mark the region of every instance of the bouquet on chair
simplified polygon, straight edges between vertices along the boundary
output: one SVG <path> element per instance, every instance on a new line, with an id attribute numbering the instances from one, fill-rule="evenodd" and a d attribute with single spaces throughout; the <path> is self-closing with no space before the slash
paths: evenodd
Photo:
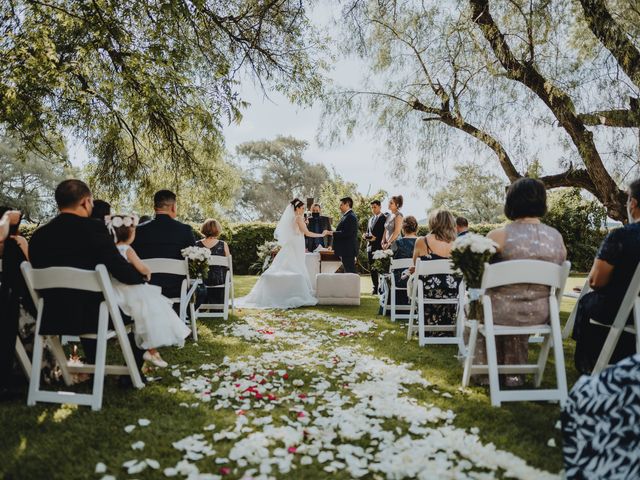
<path id="1" fill-rule="evenodd" d="M 191 246 L 181 250 L 181 253 L 184 258 L 188 260 L 189 275 L 191 279 L 200 279 L 204 280 L 207 276 L 209 271 L 209 260 L 211 257 L 211 253 L 208 248 Z"/>
<path id="2" fill-rule="evenodd" d="M 480 289 L 485 263 L 489 262 L 496 252 L 497 244 L 491 240 L 483 236 L 471 233 L 458 238 L 454 241 L 451 253 L 451 262 L 458 273 L 462 275 L 468 289 L 469 301 L 469 310 L 468 315 L 470 319 L 482 320 L 481 295 Z"/>
<path id="3" fill-rule="evenodd" d="M 374 261 L 372 265 L 373 270 L 380 273 L 388 273 L 391 265 L 391 261 L 394 254 L 392 250 L 388 249 L 386 250 L 378 250 L 373 252 L 372 257 Z"/>

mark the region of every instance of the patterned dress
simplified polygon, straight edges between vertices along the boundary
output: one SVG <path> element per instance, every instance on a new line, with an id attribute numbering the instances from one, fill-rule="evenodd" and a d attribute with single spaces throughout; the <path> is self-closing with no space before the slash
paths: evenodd
<path id="1" fill-rule="evenodd" d="M 445 274 L 439 274 L 419 278 L 423 281 L 424 287 L 423 293 L 424 298 L 435 299 L 446 299 L 458 297 L 460 279 L 453 275 Z M 457 314 L 457 307 L 454 305 L 425 305 L 425 325 L 455 325 Z M 447 257 L 443 257 L 432 252 L 429 246 L 427 238 L 423 237 L 427 248 L 428 255 L 419 257 L 423 261 L 440 260 L 447 259 Z M 426 332 L 426 336 L 438 337 L 447 336 L 451 336 L 451 332 Z"/>
<path id="2" fill-rule="evenodd" d="M 399 211 L 397 211 L 396 214 L 389 214 L 385 222 L 384 227 L 387 234 L 387 239 L 391 238 L 395 230 L 395 223 L 396 217 L 403 218 L 403 214 Z M 397 248 L 396 245 L 396 240 L 388 247 L 395 252 Z"/>
<path id="3" fill-rule="evenodd" d="M 492 289 L 488 292 L 492 302 L 494 325 L 527 326 L 549 323 L 549 288 L 543 285 L 517 284 Z M 513 260 L 537 260 L 561 264 L 566 260 L 566 251 L 561 234 L 553 228 L 541 223 L 536 224 L 515 222 L 507 225 L 504 245 L 494 262 Z M 498 364 L 528 364 L 528 335 L 515 335 L 496 337 L 497 351 Z M 475 363 L 486 364 L 486 352 L 484 340 L 479 338 L 476 348 Z"/>

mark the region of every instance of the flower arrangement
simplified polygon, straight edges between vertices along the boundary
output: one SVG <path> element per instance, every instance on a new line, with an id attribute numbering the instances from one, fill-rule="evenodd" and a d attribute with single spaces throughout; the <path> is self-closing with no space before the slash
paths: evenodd
<path id="1" fill-rule="evenodd" d="M 250 266 L 251 270 L 258 272 L 263 272 L 267 270 L 275 257 L 281 248 L 277 241 L 267 241 L 258 247 L 257 251 L 258 259 L 255 263 Z"/>
<path id="2" fill-rule="evenodd" d="M 209 270 L 209 260 L 211 257 L 211 253 L 208 248 L 191 246 L 181 250 L 181 253 L 184 258 L 188 260 L 189 276 L 193 279 L 204 279 L 207 277 Z"/>
<path id="3" fill-rule="evenodd" d="M 451 252 L 451 261 L 458 273 L 462 275 L 466 284 L 468 289 L 470 302 L 469 309 L 469 317 L 473 319 L 482 320 L 482 310 L 480 307 L 480 289 L 485 263 L 489 262 L 496 252 L 497 244 L 490 239 L 477 234 L 468 234 L 456 239 L 453 244 Z"/>
<path id="4" fill-rule="evenodd" d="M 372 257 L 374 261 L 372 267 L 376 272 L 385 273 L 389 272 L 389 270 L 394 252 L 389 249 L 384 250 L 380 250 L 374 251 Z"/>

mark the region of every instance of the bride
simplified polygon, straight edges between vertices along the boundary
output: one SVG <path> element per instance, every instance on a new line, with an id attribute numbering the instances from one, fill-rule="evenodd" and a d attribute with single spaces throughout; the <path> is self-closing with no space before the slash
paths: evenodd
<path id="1" fill-rule="evenodd" d="M 296 197 L 286 208 L 276 227 L 274 235 L 281 249 L 275 257 L 270 267 L 262 274 L 249 294 L 237 300 L 236 305 L 240 307 L 265 309 L 269 308 L 284 309 L 315 305 L 317 303 L 306 267 L 305 258 L 305 245 L 304 236 L 316 238 L 325 237 L 326 231 L 321 234 L 310 232 L 307 227 L 303 217 L 304 203 Z"/>

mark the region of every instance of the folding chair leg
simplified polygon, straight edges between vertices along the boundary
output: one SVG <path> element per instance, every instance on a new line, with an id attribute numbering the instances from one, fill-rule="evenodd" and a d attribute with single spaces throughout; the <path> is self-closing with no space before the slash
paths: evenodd
<path id="1" fill-rule="evenodd" d="M 425 332 L 424 308 L 424 303 L 421 299 L 418 303 L 418 330 L 419 346 L 424 346 L 426 341 Z"/>
<path id="2" fill-rule="evenodd" d="M 189 304 L 189 305 L 191 316 L 191 322 L 192 336 L 194 341 L 198 341 L 197 327 L 196 320 L 196 314 L 195 309 L 192 303 Z"/>
<path id="3" fill-rule="evenodd" d="M 39 333 L 40 320 L 38 318 L 37 326 L 35 332 L 32 359 L 32 366 L 29 385 L 29 391 L 27 401 L 27 406 L 33 406 L 37 403 L 35 397 L 40 388 L 40 382 L 43 350 L 44 346 L 43 338 Z"/>
<path id="4" fill-rule="evenodd" d="M 415 310 L 416 304 L 415 297 L 412 297 L 411 301 L 409 317 L 408 324 L 407 336 L 407 340 L 411 340 L 415 327 Z"/>
<path id="5" fill-rule="evenodd" d="M 489 378 L 491 402 L 492 406 L 501 407 L 500 392 L 499 377 L 497 356 L 496 341 L 492 325 L 485 325 L 485 340 L 487 355 L 487 362 Z"/>
<path id="6" fill-rule="evenodd" d="M 564 358 L 564 353 L 560 328 L 558 307 L 556 302 L 552 302 L 551 309 L 551 315 L 555 315 L 556 321 L 551 323 L 552 331 L 551 335 L 553 343 L 557 387 L 560 395 L 560 406 L 563 407 L 568 398 L 568 390 L 566 376 L 566 370 Z"/>
<path id="7" fill-rule="evenodd" d="M 635 300 L 633 314 L 634 312 L 634 323 L 636 339 L 636 353 L 640 353 L 640 298 Z"/>
<path id="8" fill-rule="evenodd" d="M 608 367 L 612 355 L 624 329 L 612 326 L 610 329 L 598 358 L 595 366 L 592 372 L 592 375 L 597 375 L 603 370 Z"/>
<path id="9" fill-rule="evenodd" d="M 468 343 L 466 350 L 466 356 L 464 366 L 463 376 L 462 383 L 463 387 L 467 387 L 469 384 L 476 346 L 477 339 L 478 333 L 478 320 L 469 320 L 468 323 L 470 329 Z"/>
<path id="10" fill-rule="evenodd" d="M 548 355 L 551 348 L 552 340 L 551 335 L 547 335 L 542 345 L 538 360 L 538 368 L 537 372 L 534 376 L 534 383 L 535 387 L 540 387 L 542 382 L 544 373 L 548 359 Z"/>
<path id="11" fill-rule="evenodd" d="M 100 307 L 97 336 L 96 349 L 95 368 L 94 372 L 91 408 L 94 412 L 101 409 L 102 403 L 104 382 L 107 344 L 108 312 L 106 303 L 102 303 Z"/>
<path id="12" fill-rule="evenodd" d="M 20 364 L 27 378 L 30 379 L 31 371 L 31 362 L 23 345 L 19 337 L 20 336 L 16 336 L 16 345 L 15 347 L 17 356 Z"/>

